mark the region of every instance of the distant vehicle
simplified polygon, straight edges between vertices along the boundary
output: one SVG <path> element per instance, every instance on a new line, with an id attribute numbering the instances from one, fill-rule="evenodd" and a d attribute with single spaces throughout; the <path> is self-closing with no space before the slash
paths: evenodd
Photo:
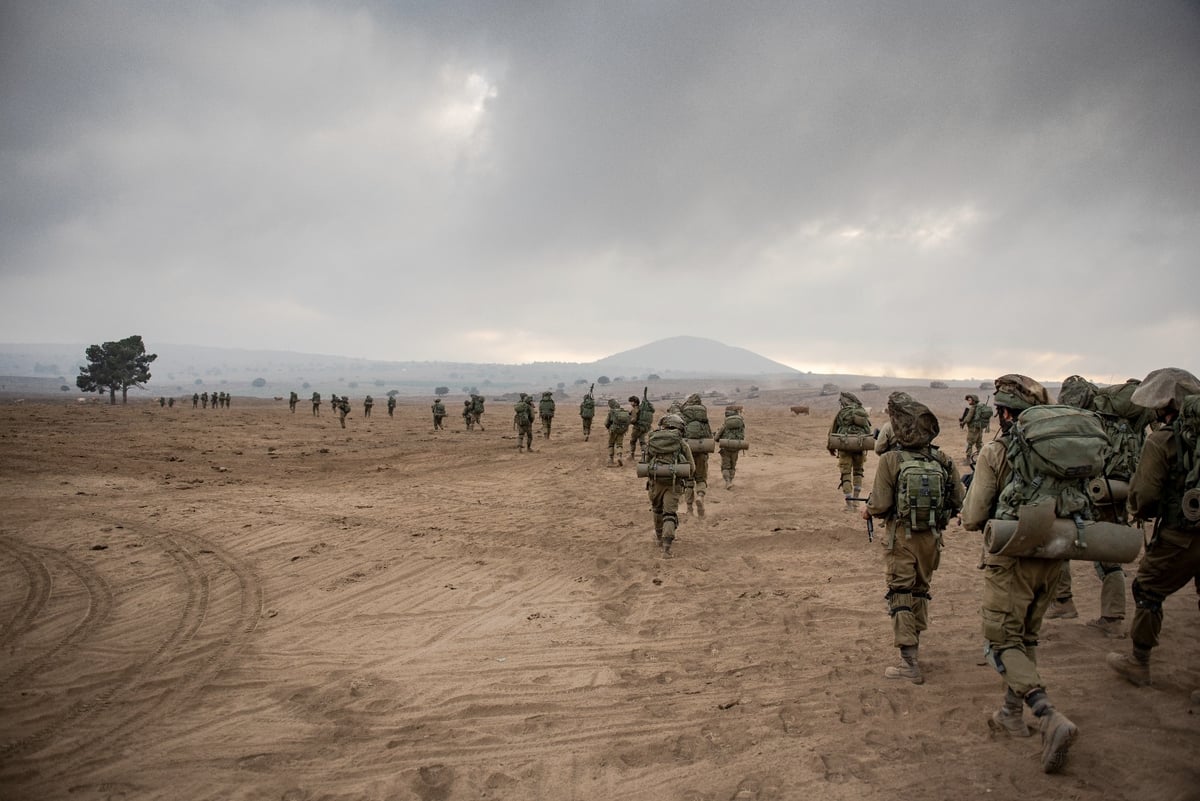
<path id="1" fill-rule="evenodd" d="M 948 389 L 948 385 L 942 381 L 930 381 L 930 388 L 937 389 Z"/>
<path id="2" fill-rule="evenodd" d="M 838 394 L 841 391 L 837 384 L 830 383 L 823 384 L 820 394 L 821 396 Z"/>
<path id="3" fill-rule="evenodd" d="M 863 391 L 876 391 L 880 389 L 879 385 L 874 383 L 868 382 L 862 384 L 860 388 Z"/>

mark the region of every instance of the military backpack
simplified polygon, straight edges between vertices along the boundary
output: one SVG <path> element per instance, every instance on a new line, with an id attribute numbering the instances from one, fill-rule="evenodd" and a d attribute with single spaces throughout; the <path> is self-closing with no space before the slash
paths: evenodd
<path id="1" fill-rule="evenodd" d="M 1066 518 L 1093 519 L 1090 496 L 1086 486 L 1089 479 L 1103 474 L 1105 461 L 1111 446 L 1100 416 L 1093 412 L 1065 405 L 1036 405 L 1022 411 L 1010 430 L 1007 445 L 1007 460 L 1011 470 L 1010 480 L 1000 493 L 996 515 L 1003 519 L 1017 519 L 1018 507 L 1045 499 L 1054 499 L 1056 516 Z"/>
<path id="2" fill-rule="evenodd" d="M 643 398 L 639 405 L 639 410 L 637 420 L 637 424 L 640 428 L 647 429 L 651 428 L 654 423 L 654 419 L 655 407 L 647 398 Z"/>
<path id="3" fill-rule="evenodd" d="M 707 414 L 707 409 L 701 403 L 682 406 L 680 413 L 685 422 L 684 436 L 689 439 L 712 438 L 712 431 Z"/>
<path id="4" fill-rule="evenodd" d="M 744 420 L 740 415 L 735 414 L 727 416 L 724 420 L 724 426 L 725 438 L 733 440 L 742 440 L 745 436 L 745 427 Z"/>
<path id="5" fill-rule="evenodd" d="M 943 530 L 949 521 L 950 513 L 947 496 L 951 491 L 949 486 L 950 476 L 949 470 L 943 465 L 935 448 L 920 451 L 900 449 L 900 468 L 897 475 L 896 490 L 897 519 L 902 523 L 906 523 L 911 531 Z"/>
<path id="6" fill-rule="evenodd" d="M 651 432 L 648 436 L 645 450 L 651 464 L 660 463 L 673 464 L 682 460 L 682 450 L 683 434 L 675 429 L 665 428 Z"/>
<path id="7" fill-rule="evenodd" d="M 1200 530 L 1200 395 L 1189 395 L 1184 398 L 1179 415 L 1171 425 L 1176 437 L 1179 453 L 1175 469 L 1174 485 L 1180 487 L 1181 495 L 1177 505 L 1169 498 L 1163 509 L 1163 522 L 1170 527 L 1186 530 Z"/>
<path id="8" fill-rule="evenodd" d="M 593 418 L 595 415 L 595 403 L 594 398 L 590 395 L 586 395 L 580 405 L 580 416 L 583 418 Z"/>
<path id="9" fill-rule="evenodd" d="M 630 411 L 620 408 L 612 409 L 612 422 L 611 429 L 618 434 L 623 434 L 628 430 L 630 423 Z"/>
<path id="10" fill-rule="evenodd" d="M 862 435 L 872 432 L 869 417 L 862 406 L 852 405 L 841 408 L 835 418 L 834 433 L 845 435 Z"/>
<path id="11" fill-rule="evenodd" d="M 522 400 L 514 405 L 515 420 L 518 425 L 525 426 L 532 424 L 532 409 L 530 403 L 524 400 Z"/>

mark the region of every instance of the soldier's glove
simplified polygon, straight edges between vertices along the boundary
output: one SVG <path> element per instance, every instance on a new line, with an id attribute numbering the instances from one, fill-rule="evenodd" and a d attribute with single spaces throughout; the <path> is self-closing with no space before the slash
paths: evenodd
<path id="1" fill-rule="evenodd" d="M 836 450 L 834 449 L 828 449 L 829 454 L 832 456 L 836 456 L 837 454 Z"/>

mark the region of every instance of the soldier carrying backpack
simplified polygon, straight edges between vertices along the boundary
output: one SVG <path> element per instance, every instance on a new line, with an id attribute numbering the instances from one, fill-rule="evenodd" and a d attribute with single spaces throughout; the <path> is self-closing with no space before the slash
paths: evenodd
<path id="1" fill-rule="evenodd" d="M 585 442 L 589 440 L 591 427 L 595 415 L 594 384 L 593 384 L 581 402 L 579 412 L 582 422 L 584 437 Z"/>
<path id="2" fill-rule="evenodd" d="M 527 448 L 528 452 L 533 452 L 532 443 L 533 410 L 531 397 L 527 393 L 521 392 L 518 402 L 514 406 L 514 427 L 517 431 L 518 451 L 521 452 Z"/>
<path id="3" fill-rule="evenodd" d="M 647 487 L 653 514 L 656 543 L 661 546 L 664 557 L 671 558 L 671 550 L 679 523 L 678 510 L 680 499 L 691 483 L 690 477 L 695 469 L 695 462 L 692 452 L 684 438 L 685 421 L 680 415 L 668 414 L 660 422 L 659 428 L 649 435 L 643 453 L 647 460 Z M 668 470 L 656 470 L 660 466 L 667 466 Z"/>
<path id="4" fill-rule="evenodd" d="M 543 436 L 546 440 L 550 438 L 552 422 L 555 412 L 556 405 L 553 396 L 552 391 L 548 390 L 543 392 L 539 401 L 538 406 L 539 416 L 542 424 Z"/>
<path id="5" fill-rule="evenodd" d="M 693 393 L 686 398 L 680 410 L 680 415 L 685 423 L 685 439 L 694 440 L 711 438 L 713 434 L 705 407 L 698 393 Z M 695 467 L 693 486 L 688 488 L 685 497 L 688 514 L 692 512 L 694 503 L 696 512 L 702 519 L 705 515 L 705 500 L 707 488 L 707 471 L 709 454 L 705 452 L 693 452 Z"/>
<path id="6" fill-rule="evenodd" d="M 613 398 L 608 400 L 609 412 L 604 426 L 609 431 L 608 450 L 608 466 L 614 466 L 614 453 L 617 466 L 623 466 L 623 438 L 630 425 L 631 417 L 629 411 L 621 408 L 617 399 Z"/>
<path id="7" fill-rule="evenodd" d="M 920 634 L 927 628 L 932 574 L 938 567 L 943 546 L 942 533 L 949 520 L 962 505 L 963 488 L 953 461 L 931 443 L 941 430 L 937 418 L 925 405 L 906 396 L 897 398 L 894 394 L 887 405 L 896 445 L 880 457 L 872 491 L 862 517 L 881 517 L 886 523 L 886 535 L 881 541 L 885 551 L 887 592 L 886 597 L 892 622 L 894 644 L 900 651 L 900 665 L 885 668 L 885 677 L 924 683 L 918 656 Z"/>
<path id="8" fill-rule="evenodd" d="M 716 436 L 718 443 L 729 441 L 745 441 L 745 420 L 736 408 L 726 408 L 723 424 Z M 720 447 L 722 476 L 727 490 L 732 489 L 738 460 L 741 451 L 737 448 L 727 447 Z"/>
<path id="9" fill-rule="evenodd" d="M 829 454 L 837 457 L 840 477 L 839 485 L 845 500 L 845 510 L 855 511 L 853 497 L 860 497 L 865 467 L 865 450 L 853 451 L 846 448 L 829 447 Z M 872 430 L 870 419 L 857 396 L 849 392 L 842 392 L 839 397 L 840 408 L 835 417 L 830 429 L 830 435 L 849 435 L 858 437 L 870 434 Z M 868 447 L 874 450 L 874 441 Z"/>
<path id="10" fill-rule="evenodd" d="M 1150 684 L 1150 652 L 1158 646 L 1163 620 L 1163 604 L 1167 597 L 1200 577 L 1200 379 L 1179 367 L 1153 370 L 1132 394 L 1131 402 L 1153 411 L 1161 426 L 1146 437 L 1138 466 L 1130 486 L 1128 505 L 1135 519 L 1154 520 L 1153 534 L 1131 585 L 1135 606 L 1129 630 L 1132 654 L 1109 653 L 1107 663 L 1117 673 L 1139 687 Z"/>
<path id="11" fill-rule="evenodd" d="M 987 660 L 1002 678 L 1006 689 L 1002 706 L 993 713 L 988 725 L 997 733 L 1027 738 L 1031 733 L 1023 718 L 1023 705 L 1028 705 L 1037 720 L 1042 739 L 1041 767 L 1047 774 L 1062 769 L 1069 749 L 1078 733 L 1077 726 L 1051 704 L 1037 667 L 1037 647 L 1043 617 L 1054 595 L 1064 560 L 984 553 L 984 584 L 981 613 Z M 1075 442 L 1029 435 L 1017 429 L 1018 416 L 1036 415 L 1039 409 L 1062 410 L 1070 407 L 1048 407 L 1049 397 L 1041 383 L 1017 373 L 996 378 L 994 400 L 1001 433 L 996 439 L 984 445 L 977 458 L 973 479 L 964 501 L 960 520 L 968 531 L 982 531 L 992 517 L 1015 515 L 1019 504 L 1051 495 L 1059 514 L 1070 513 L 1080 490 L 1048 472 L 1069 472 L 1077 466 L 1071 452 L 1089 450 L 1071 447 L 1065 452 L 1052 452 L 1056 443 Z M 1080 418 L 1051 413 L 1042 418 L 1047 421 L 1064 418 L 1067 426 L 1079 423 Z M 1065 471 L 1048 465 L 1064 466 L 1067 461 L 1072 463 Z M 1094 442 L 1089 435 L 1083 441 Z"/>

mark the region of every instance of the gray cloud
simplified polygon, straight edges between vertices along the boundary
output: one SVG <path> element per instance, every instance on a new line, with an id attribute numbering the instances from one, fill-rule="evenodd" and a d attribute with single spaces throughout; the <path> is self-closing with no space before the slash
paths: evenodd
<path id="1" fill-rule="evenodd" d="M 678 333 L 708 336 L 806 369 L 975 375 L 1019 370 L 1052 380 L 1076 371 L 1104 380 L 1187 362 L 1200 330 L 1194 298 L 1199 287 L 1200 15 L 1193 3 L 944 3 L 535 4 L 8 4 L 0 14 L 0 341 L 95 341 L 136 332 L 153 341 L 343 353 L 377 358 L 482 361 L 594 358 Z"/>

